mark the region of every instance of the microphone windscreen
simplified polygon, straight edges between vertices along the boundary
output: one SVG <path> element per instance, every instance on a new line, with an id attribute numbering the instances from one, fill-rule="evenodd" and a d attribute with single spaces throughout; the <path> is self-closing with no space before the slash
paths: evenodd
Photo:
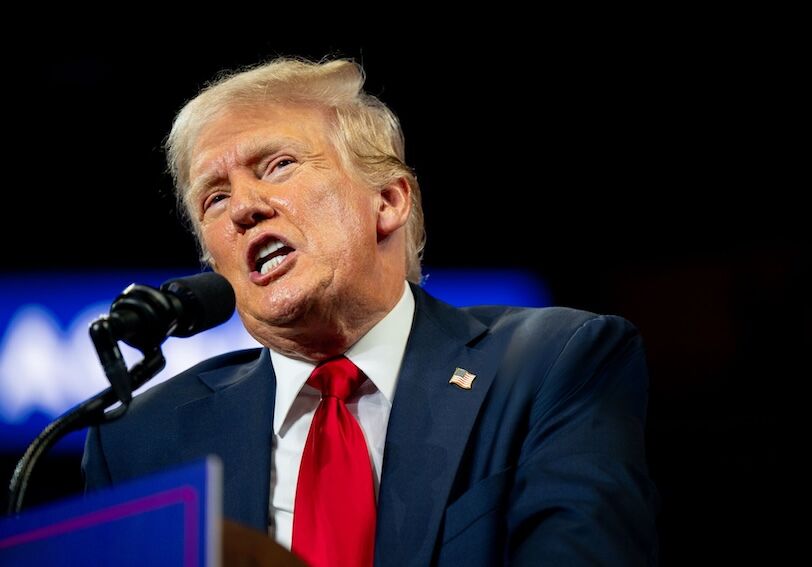
<path id="1" fill-rule="evenodd" d="M 214 272 L 207 272 L 190 276 L 168 280 L 160 286 L 161 291 L 171 294 L 179 300 L 182 306 L 178 325 L 172 335 L 178 337 L 188 337 L 221 324 L 230 318 L 235 308 L 235 295 L 232 287 L 224 277 Z"/>

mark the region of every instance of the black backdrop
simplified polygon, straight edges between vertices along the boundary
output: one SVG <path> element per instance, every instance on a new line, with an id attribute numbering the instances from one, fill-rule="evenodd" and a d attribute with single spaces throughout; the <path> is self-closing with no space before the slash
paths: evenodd
<path id="1" fill-rule="evenodd" d="M 795 137 L 799 81 L 791 61 L 791 38 L 675 29 L 652 28 L 648 33 L 565 33 L 543 42 L 495 43 L 471 37 L 450 47 L 413 32 L 375 41 L 337 42 L 223 38 L 208 29 L 178 37 L 107 33 L 46 35 L 10 46 L 6 51 L 3 255 L 4 270 L 26 270 L 46 279 L 53 269 L 197 267 L 194 243 L 178 224 L 160 147 L 176 109 L 216 72 L 282 54 L 350 56 L 365 64 L 369 89 L 399 113 L 407 136 L 407 154 L 423 186 L 429 240 L 425 258 L 427 265 L 519 267 L 534 271 L 550 284 L 556 304 L 625 316 L 638 325 L 646 342 L 652 379 L 648 439 L 649 465 L 663 497 L 660 527 L 663 566 L 771 554 L 787 528 L 775 516 L 784 474 L 780 463 L 793 427 L 787 400 L 797 396 L 802 356 L 810 341 L 810 246 L 808 212 L 800 203 L 810 176 L 796 176 L 803 150 Z M 32 505 L 80 490 L 78 458 L 59 457 L 42 464 L 27 499 Z M 6 479 L 19 455 L 5 455 L 2 472 Z"/>

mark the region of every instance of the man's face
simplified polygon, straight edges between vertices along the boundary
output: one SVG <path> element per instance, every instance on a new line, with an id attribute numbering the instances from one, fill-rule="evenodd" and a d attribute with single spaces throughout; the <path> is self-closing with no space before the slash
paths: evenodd
<path id="1" fill-rule="evenodd" d="M 336 318 L 334 312 L 364 306 L 364 301 L 375 302 L 374 274 L 380 267 L 376 249 L 378 238 L 376 225 L 381 193 L 357 181 L 345 170 L 328 136 L 327 114 L 319 108 L 294 105 L 234 107 L 222 113 L 203 128 L 193 148 L 190 176 L 194 212 L 200 223 L 203 244 L 210 253 L 216 270 L 227 278 L 235 289 L 238 309 L 247 329 L 263 343 L 280 328 L 294 328 Z"/>

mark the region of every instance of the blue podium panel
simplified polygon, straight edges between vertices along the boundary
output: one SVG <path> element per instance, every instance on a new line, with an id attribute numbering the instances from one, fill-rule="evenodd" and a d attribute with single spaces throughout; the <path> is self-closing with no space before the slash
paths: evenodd
<path id="1" fill-rule="evenodd" d="M 170 471 L 26 512 L 15 518 L 3 518 L 0 522 L 0 566 L 74 566 L 97 565 L 132 566 L 214 566 L 220 564 L 220 544 L 222 476 L 221 465 L 215 456 L 205 460 Z"/>

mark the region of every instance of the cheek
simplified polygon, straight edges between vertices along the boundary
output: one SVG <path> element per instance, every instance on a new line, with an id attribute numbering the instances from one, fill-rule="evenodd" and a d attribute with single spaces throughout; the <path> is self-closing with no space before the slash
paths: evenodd
<path id="1" fill-rule="evenodd" d="M 317 198 L 308 203 L 311 212 L 309 216 L 313 224 L 319 227 L 321 232 L 330 233 L 330 238 L 344 241 L 350 240 L 354 241 L 365 240 L 374 236 L 376 230 L 375 193 L 364 189 L 345 185 L 336 190 L 336 185 L 332 185 L 332 189 L 327 189 L 319 194 Z"/>
<path id="2" fill-rule="evenodd" d="M 371 269 L 374 264 L 377 250 L 377 236 L 375 218 L 367 209 L 350 206 L 345 204 L 340 216 L 342 220 L 337 233 L 332 234 L 333 245 L 339 260 L 339 265 L 344 266 L 349 272 L 354 273 Z"/>
<path id="3" fill-rule="evenodd" d="M 375 244 L 375 221 L 368 211 L 354 203 L 345 201 L 332 203 L 330 207 L 322 209 L 322 213 L 317 221 L 324 245 L 338 255 L 344 257 L 352 257 L 364 252 L 370 244 Z"/>
<path id="4" fill-rule="evenodd" d="M 223 268 L 232 263 L 234 258 L 236 258 L 236 241 L 231 236 L 227 225 L 223 226 L 226 223 L 212 222 L 202 227 L 201 234 L 203 244 L 208 251 L 217 266 Z"/>

